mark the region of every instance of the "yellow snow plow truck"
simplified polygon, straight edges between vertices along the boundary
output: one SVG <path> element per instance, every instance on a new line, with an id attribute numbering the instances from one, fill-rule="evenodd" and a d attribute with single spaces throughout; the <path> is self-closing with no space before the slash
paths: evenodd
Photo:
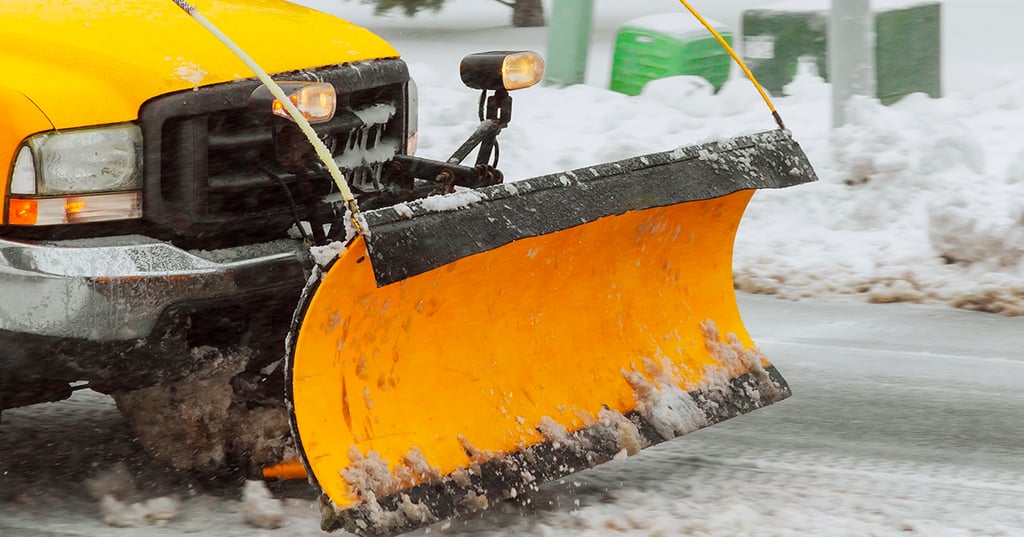
<path id="1" fill-rule="evenodd" d="M 417 157 L 416 91 L 400 54 L 372 33 L 326 14 L 276 0 L 123 0 L 118 2 L 6 0 L 1 8 L 0 166 L 7 171 L 0 192 L 0 410 L 63 399 L 84 388 L 111 394 L 147 449 L 160 461 L 180 467 L 214 471 L 226 464 L 268 465 L 287 460 L 321 492 L 324 528 L 387 536 L 487 507 L 552 480 L 781 400 L 790 394 L 784 379 L 751 343 L 738 313 L 731 276 L 732 243 L 744 209 L 756 189 L 787 187 L 816 179 L 807 158 L 782 125 L 778 129 L 505 184 L 497 165 L 497 136 L 511 119 L 511 91 L 535 85 L 543 74 L 543 59 L 529 51 L 470 54 L 460 64 L 463 82 L 480 93 L 480 125 L 446 161 Z"/>

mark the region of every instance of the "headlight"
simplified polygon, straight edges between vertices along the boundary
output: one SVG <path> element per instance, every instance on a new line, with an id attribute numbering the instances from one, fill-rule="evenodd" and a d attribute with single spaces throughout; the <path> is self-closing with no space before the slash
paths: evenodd
<path id="1" fill-rule="evenodd" d="M 6 223 L 14 225 L 46 225 L 132 219 L 141 217 L 142 163 L 143 159 L 141 130 L 133 123 L 113 126 L 45 133 L 29 137 L 18 151 L 12 170 L 7 206 Z"/>
<path id="2" fill-rule="evenodd" d="M 12 178 L 11 194 L 48 196 L 53 195 L 134 190 L 142 188 L 142 138 L 140 129 L 132 124 L 107 127 L 73 130 L 36 135 L 28 139 L 26 145 L 19 153 Z M 29 156 L 33 157 L 30 164 L 24 160 Z"/>

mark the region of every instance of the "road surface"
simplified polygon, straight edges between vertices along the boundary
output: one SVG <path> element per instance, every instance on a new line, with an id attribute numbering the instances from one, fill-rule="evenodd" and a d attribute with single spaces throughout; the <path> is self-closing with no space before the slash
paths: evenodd
<path id="1" fill-rule="evenodd" d="M 913 305 L 874 305 L 814 300 L 791 302 L 760 296 L 739 297 L 750 333 L 790 382 L 795 395 L 787 401 L 552 484 L 527 497 L 528 505 L 505 504 L 475 518 L 436 525 L 429 532 L 447 535 L 712 536 L 831 535 L 1024 536 L 1024 319 Z M 0 427 L 0 537 L 71 535 L 318 535 L 318 517 L 307 489 L 298 482 L 272 490 L 284 503 L 285 526 L 275 530 L 251 528 L 244 523 L 240 476 L 206 480 L 151 465 L 108 398 L 86 391 L 68 401 L 5 412 Z M 178 502 L 173 519 L 156 526 L 121 529 L 104 524 L 98 502 L 88 495 L 89 478 L 128 474 L 134 486 L 133 501 L 172 497 Z"/>

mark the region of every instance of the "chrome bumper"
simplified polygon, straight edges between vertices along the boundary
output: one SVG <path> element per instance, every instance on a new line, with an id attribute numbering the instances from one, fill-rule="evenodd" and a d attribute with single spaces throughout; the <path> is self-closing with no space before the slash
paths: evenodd
<path id="1" fill-rule="evenodd" d="M 104 341 L 135 339 L 149 336 L 162 313 L 175 303 L 245 295 L 256 291 L 301 285 L 305 277 L 306 255 L 300 241 L 288 241 L 206 252 L 189 252 L 145 237 L 127 236 L 98 241 L 72 241 L 31 244 L 0 240 L 0 330 L 44 336 Z"/>

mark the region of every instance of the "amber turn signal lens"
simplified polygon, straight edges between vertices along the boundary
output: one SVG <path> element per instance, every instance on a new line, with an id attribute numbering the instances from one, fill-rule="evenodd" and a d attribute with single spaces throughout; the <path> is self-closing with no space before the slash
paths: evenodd
<path id="1" fill-rule="evenodd" d="M 12 225 L 35 225 L 38 220 L 38 200 L 11 199 L 9 204 L 8 223 Z"/>

